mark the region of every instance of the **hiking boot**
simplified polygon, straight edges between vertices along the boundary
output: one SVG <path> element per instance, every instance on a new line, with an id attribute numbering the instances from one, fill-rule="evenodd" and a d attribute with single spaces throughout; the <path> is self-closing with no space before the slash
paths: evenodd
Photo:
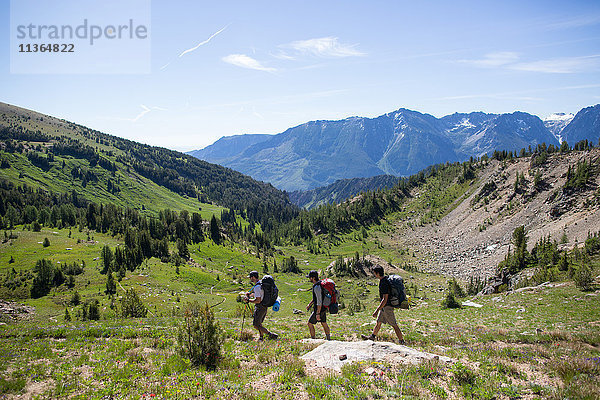
<path id="1" fill-rule="evenodd" d="M 273 340 L 277 340 L 278 338 L 278 334 L 274 333 L 270 333 L 269 338 L 269 339 Z"/>
<path id="2" fill-rule="evenodd" d="M 364 340 L 370 340 L 374 341 L 375 340 L 375 336 L 373 335 L 372 334 L 367 336 L 368 335 L 361 334 L 361 338 Z"/>

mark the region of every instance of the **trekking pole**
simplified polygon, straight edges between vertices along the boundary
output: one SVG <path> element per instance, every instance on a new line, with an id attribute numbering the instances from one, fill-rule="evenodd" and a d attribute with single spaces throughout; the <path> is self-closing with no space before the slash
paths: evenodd
<path id="1" fill-rule="evenodd" d="M 245 316 L 247 307 L 248 306 L 244 305 L 243 310 L 243 315 L 241 327 L 240 329 L 239 340 L 240 341 L 242 340 L 242 336 L 244 324 Z"/>

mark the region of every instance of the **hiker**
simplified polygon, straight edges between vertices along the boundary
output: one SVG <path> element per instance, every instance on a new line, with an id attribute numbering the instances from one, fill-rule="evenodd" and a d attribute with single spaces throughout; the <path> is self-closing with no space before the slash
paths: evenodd
<path id="1" fill-rule="evenodd" d="M 306 308 L 307 312 L 314 304 L 313 312 L 308 321 L 308 327 L 312 339 L 316 339 L 315 332 L 315 323 L 320 322 L 323 328 L 327 340 L 331 340 L 330 335 L 330 328 L 326 322 L 327 316 L 327 308 L 323 305 L 323 301 L 325 294 L 318 277 L 318 272 L 312 269 L 307 276 L 307 277 L 313 285 L 312 290 L 312 300 Z"/>
<path id="2" fill-rule="evenodd" d="M 265 294 L 257 271 L 251 271 L 248 276 L 252 284 L 254 285 L 250 292 L 247 293 L 244 299 L 246 301 L 254 304 L 253 323 L 254 328 L 258 330 L 259 334 L 259 341 L 263 341 L 265 334 L 267 338 L 274 340 L 278 338 L 277 334 L 271 332 L 263 326 L 263 323 L 267 313 L 268 305 L 265 305 Z M 263 279 L 267 277 L 266 275 Z"/>
<path id="3" fill-rule="evenodd" d="M 362 339 L 367 340 L 374 340 L 381 327 L 382 323 L 385 323 L 391 325 L 397 336 L 400 344 L 404 344 L 405 342 L 401 331 L 397 324 L 394 312 L 394 308 L 388 303 L 388 301 L 392 292 L 392 286 L 388 278 L 388 276 L 384 275 L 384 270 L 382 266 L 377 265 L 372 270 L 375 277 L 379 279 L 379 296 L 381 300 L 379 305 L 373 314 L 373 318 L 377 318 L 376 324 L 371 335 L 361 335 Z"/>

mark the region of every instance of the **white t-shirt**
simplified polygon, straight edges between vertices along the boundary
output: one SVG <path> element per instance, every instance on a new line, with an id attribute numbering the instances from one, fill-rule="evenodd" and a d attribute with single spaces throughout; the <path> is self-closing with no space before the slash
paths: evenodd
<path id="1" fill-rule="evenodd" d="M 264 297 L 264 292 L 259 282 L 254 286 L 253 290 L 254 296 L 255 298 L 259 298 L 262 300 Z"/>

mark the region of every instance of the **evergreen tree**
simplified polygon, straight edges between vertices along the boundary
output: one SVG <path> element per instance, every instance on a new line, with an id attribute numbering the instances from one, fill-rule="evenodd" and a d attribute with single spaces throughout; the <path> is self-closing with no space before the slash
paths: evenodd
<path id="1" fill-rule="evenodd" d="M 114 255 L 112 251 L 108 245 L 105 245 L 102 249 L 101 253 L 101 257 L 103 262 L 103 266 L 102 273 L 105 274 L 110 271 L 112 271 L 112 267 L 114 258 Z"/>
<path id="2" fill-rule="evenodd" d="M 106 293 L 109 294 L 115 294 L 117 290 L 116 283 L 113 276 L 112 272 L 108 272 L 106 284 Z"/>
<path id="3" fill-rule="evenodd" d="M 50 246 L 50 242 L 48 238 L 46 238 L 48 237 L 44 238 L 43 245 L 43 247 L 48 247 Z"/>
<path id="4" fill-rule="evenodd" d="M 216 218 L 214 214 L 213 213 L 210 223 L 210 232 L 211 238 L 216 244 L 220 244 L 221 238 L 221 236 L 218 223 Z"/>

